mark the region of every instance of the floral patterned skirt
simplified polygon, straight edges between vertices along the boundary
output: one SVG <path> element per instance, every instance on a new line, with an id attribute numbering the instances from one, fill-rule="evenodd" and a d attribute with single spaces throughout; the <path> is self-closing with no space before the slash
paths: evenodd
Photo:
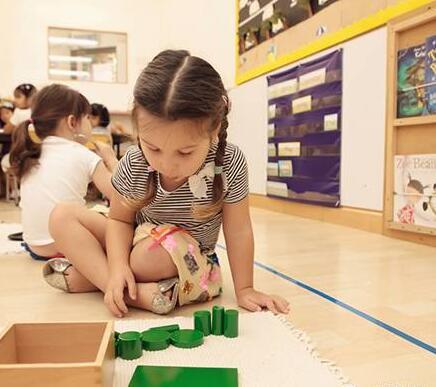
<path id="1" fill-rule="evenodd" d="M 222 291 L 222 279 L 220 266 L 216 254 L 206 255 L 201 253 L 198 242 L 185 230 L 170 224 L 166 224 L 158 226 L 148 223 L 143 223 L 136 228 L 133 243 L 134 246 L 143 240 L 150 237 L 154 239 L 154 243 L 148 248 L 152 249 L 160 245 L 168 252 L 177 268 L 180 283 L 178 299 L 178 303 L 180 306 L 191 303 L 195 303 L 208 301 L 215 297 L 220 295 Z"/>

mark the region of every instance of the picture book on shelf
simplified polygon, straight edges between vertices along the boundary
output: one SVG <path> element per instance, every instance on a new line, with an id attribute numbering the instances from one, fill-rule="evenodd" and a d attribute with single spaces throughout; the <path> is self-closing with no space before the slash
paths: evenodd
<path id="1" fill-rule="evenodd" d="M 397 116 L 400 118 L 436 114 L 436 34 L 426 38 L 422 44 L 404 49 L 398 51 L 397 95 Z"/>
<path id="2" fill-rule="evenodd" d="M 396 155 L 394 161 L 394 222 L 405 224 L 412 224 L 436 228 L 436 154 L 422 154 L 418 155 Z"/>

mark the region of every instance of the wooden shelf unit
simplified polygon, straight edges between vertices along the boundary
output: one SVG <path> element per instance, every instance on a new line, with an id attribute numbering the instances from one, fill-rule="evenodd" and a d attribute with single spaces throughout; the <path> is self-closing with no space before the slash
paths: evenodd
<path id="1" fill-rule="evenodd" d="M 436 229 L 415 225 L 406 225 L 393 222 L 394 186 L 394 155 L 404 155 L 436 153 L 436 115 L 431 115 L 406 118 L 397 118 L 397 54 L 399 50 L 420 44 L 428 37 L 436 34 L 436 1 L 427 5 L 397 19 L 393 20 L 388 24 L 387 93 L 387 115 L 384 204 L 383 223 L 384 234 L 393 237 L 419 243 L 436 246 Z"/>

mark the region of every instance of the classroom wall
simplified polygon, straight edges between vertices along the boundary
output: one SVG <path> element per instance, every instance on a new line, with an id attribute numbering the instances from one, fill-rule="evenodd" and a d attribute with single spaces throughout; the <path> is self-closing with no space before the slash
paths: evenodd
<path id="1" fill-rule="evenodd" d="M 180 0 L 162 0 L 163 21 L 165 25 L 163 33 L 163 48 L 180 49 L 187 49 L 194 55 L 202 57 L 210 62 L 222 76 L 225 85 L 228 89 L 234 85 L 235 73 L 235 39 L 236 33 L 235 22 L 235 15 L 236 9 L 234 0 L 183 0 L 182 6 Z"/>
<path id="2" fill-rule="evenodd" d="M 64 82 L 79 89 L 92 101 L 102 102 L 114 110 L 127 110 L 131 101 L 132 90 L 136 78 L 142 68 L 159 50 L 162 45 L 161 39 L 162 17 L 161 2 L 152 0 L 98 0 L 86 1 L 19 0 L 6 3 L 2 1 L 2 18 L 1 27 L 2 45 L 0 85 L 0 95 L 10 95 L 15 87 L 21 82 L 31 82 L 40 87 L 49 83 L 47 71 L 47 32 L 48 26 L 122 32 L 128 32 L 128 84 L 112 84 L 85 82 Z M 6 51 L 2 48 L 6 43 Z"/>
<path id="3" fill-rule="evenodd" d="M 6 2 L 0 0 L 0 97 L 4 96 L 4 95 L 9 88 L 6 88 L 6 85 L 9 85 L 9 78 L 10 70 L 13 65 L 11 52 L 13 47 L 13 37 L 12 32 L 14 28 L 12 17 L 8 17 L 8 11 Z"/>
<path id="4" fill-rule="evenodd" d="M 127 0 L 123 2 L 110 0 L 77 1 L 73 2 L 59 1 L 54 8 L 52 0 L 39 0 L 37 4 L 29 0 L 19 0 L 8 3 L 8 21 L 0 24 L 0 28 L 14 31 L 13 44 L 5 43 L 6 50 L 12 53 L 2 58 L 1 67 L 10 69 L 0 72 L 0 92 L 11 90 L 21 81 L 31 81 L 39 85 L 47 83 L 47 27 L 51 25 L 61 27 L 84 28 L 128 32 L 128 84 L 120 85 L 80 82 L 69 82 L 73 87 L 77 87 L 92 100 L 97 100 L 108 105 L 113 110 L 126 110 L 129 106 L 135 79 L 146 63 L 163 48 L 184 48 L 210 61 L 221 74 L 232 99 L 233 109 L 230 115 L 229 139 L 239 145 L 247 155 L 250 169 L 250 192 L 265 194 L 267 154 L 266 75 L 239 86 L 235 86 L 235 5 L 233 0 L 184 0 L 182 8 L 179 0 Z M 342 205 L 374 210 L 382 210 L 384 157 L 386 61 L 386 27 L 344 43 L 343 116 L 343 135 L 341 169 L 341 183 Z"/>

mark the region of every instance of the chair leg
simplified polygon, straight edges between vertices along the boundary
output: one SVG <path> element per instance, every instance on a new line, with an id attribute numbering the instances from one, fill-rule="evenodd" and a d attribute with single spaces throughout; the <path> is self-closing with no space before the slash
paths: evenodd
<path id="1" fill-rule="evenodd" d="M 13 183 L 14 201 L 14 202 L 17 207 L 19 205 L 20 197 L 20 192 L 19 188 L 18 179 L 14 174 L 13 177 Z"/>
<path id="2" fill-rule="evenodd" d="M 6 173 L 6 201 L 12 201 L 18 206 L 20 198 L 19 184 L 16 176 L 10 173 Z"/>
<path id="3" fill-rule="evenodd" d="M 7 172 L 5 175 L 7 177 L 5 178 L 6 184 L 6 201 L 10 201 L 10 176 Z"/>

